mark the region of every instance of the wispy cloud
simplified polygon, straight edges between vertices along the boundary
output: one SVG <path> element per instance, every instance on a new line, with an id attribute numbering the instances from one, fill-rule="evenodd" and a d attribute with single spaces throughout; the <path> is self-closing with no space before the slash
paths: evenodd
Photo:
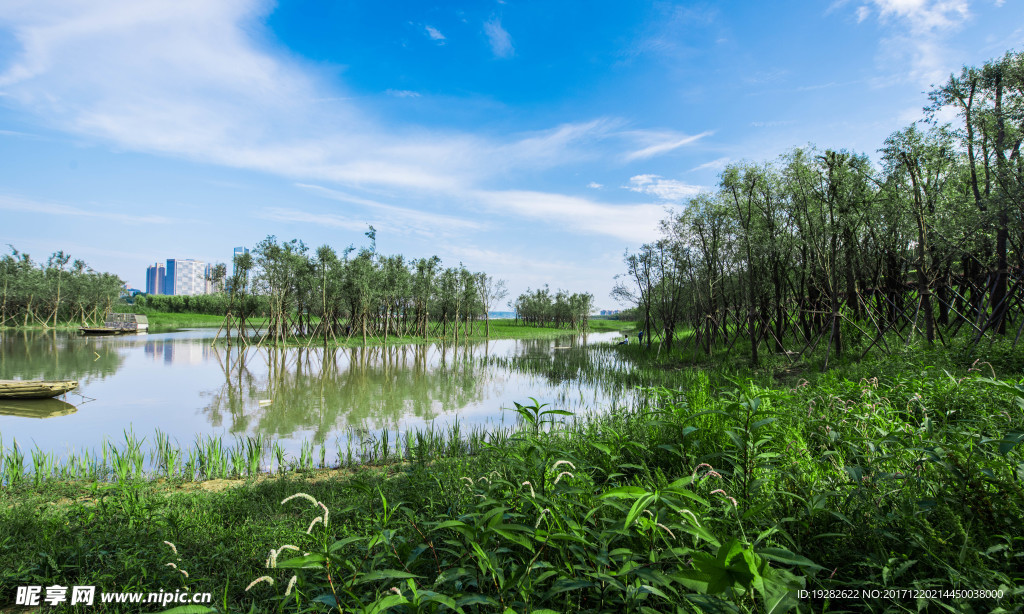
<path id="1" fill-rule="evenodd" d="M 496 18 L 484 23 L 484 31 L 486 35 L 493 54 L 497 57 L 502 58 L 508 58 L 513 56 L 515 52 L 510 34 L 501 25 L 500 19 Z"/>
<path id="2" fill-rule="evenodd" d="M 931 32 L 937 30 L 957 27 L 963 23 L 969 15 L 968 2 L 964 0 L 871 0 L 879 11 L 881 19 L 899 18 L 905 20 L 913 31 L 920 32 Z"/>
<path id="3" fill-rule="evenodd" d="M 441 44 L 447 39 L 439 30 L 429 24 L 424 27 L 428 37 L 432 40 L 437 41 Z"/>
<path id="4" fill-rule="evenodd" d="M 587 187 L 593 189 L 603 189 L 604 186 L 601 184 L 593 181 L 589 183 L 588 182 Z"/>
<path id="5" fill-rule="evenodd" d="M 407 90 L 403 90 L 387 89 L 385 92 L 387 95 L 399 98 L 417 98 L 422 95 L 418 92 Z"/>
<path id="6" fill-rule="evenodd" d="M 616 268 L 620 265 L 617 251 L 609 263 L 596 260 L 580 263 L 579 259 L 567 261 L 561 259 L 558 250 L 541 253 L 511 250 L 506 251 L 454 243 L 443 247 L 438 254 L 447 262 L 451 259 L 468 262 L 508 282 L 510 287 L 524 290 L 528 287 L 537 288 L 547 284 L 552 288 L 565 288 L 574 291 L 592 291 L 607 283 L 609 267 Z M 595 297 L 598 304 L 607 303 L 607 297 L 599 294 Z M 510 302 L 515 300 L 515 292 L 505 299 Z M 505 309 L 507 303 L 502 303 L 496 309 Z"/>
<path id="7" fill-rule="evenodd" d="M 259 29 L 271 6 L 262 0 L 237 0 L 228 3 L 172 0 L 154 0 L 143 5 L 117 0 L 104 0 L 68 5 L 61 0 L 37 0 L 0 7 L 0 26 L 9 30 L 20 48 L 0 77 L 6 104 L 19 105 L 59 130 L 118 148 L 270 173 L 300 182 L 302 189 L 363 209 L 316 213 L 315 207 L 263 209 L 263 218 L 353 229 L 373 220 L 402 232 L 443 235 L 451 230 L 475 230 L 484 226 L 458 217 L 400 207 L 361 197 L 367 193 L 382 193 L 414 203 L 448 202 L 546 221 L 577 232 L 643 241 L 656 236 L 662 204 L 612 205 L 564 195 L 526 190 L 487 190 L 488 184 L 522 169 L 548 169 L 609 153 L 597 145 L 607 140 L 630 142 L 628 160 L 645 159 L 671 151 L 706 136 L 662 131 L 621 131 L 621 120 L 609 118 L 572 122 L 526 134 L 486 136 L 441 129 L 384 126 L 339 84 L 326 82 L 320 70 L 285 54 L 274 54 L 260 42 Z M 509 57 L 515 54 L 511 38 L 496 17 L 484 26 L 495 56 Z M 167 223 L 166 217 L 108 214 L 49 206 L 48 212 L 110 217 L 129 223 Z M 415 92 L 393 89 L 389 95 L 412 97 Z M 335 191 L 313 183 L 344 188 Z"/>
<path id="8" fill-rule="evenodd" d="M 14 137 L 33 140 L 48 140 L 48 138 L 40 135 L 29 133 L 17 131 L 7 130 L 0 130 L 0 135 L 10 137 Z"/>
<path id="9" fill-rule="evenodd" d="M 475 193 L 475 198 L 493 211 L 544 221 L 575 232 L 607 235 L 633 242 L 642 242 L 651 240 L 657 236 L 659 221 L 664 217 L 665 211 L 662 205 L 647 204 L 635 205 L 615 205 L 600 203 L 583 198 L 558 194 L 521 190 L 502 191 L 479 191 Z"/>
<path id="10" fill-rule="evenodd" d="M 721 157 L 716 159 L 699 165 L 691 169 L 690 172 L 702 170 L 719 170 L 724 169 L 731 159 L 728 157 Z"/>
<path id="11" fill-rule="evenodd" d="M 624 187 L 631 191 L 655 196 L 665 201 L 680 202 L 692 198 L 705 189 L 701 186 L 688 184 L 677 180 L 667 179 L 657 175 L 649 174 L 644 174 L 630 177 L 630 185 Z"/>
<path id="12" fill-rule="evenodd" d="M 712 2 L 697 6 L 686 6 L 682 3 L 660 3 L 655 6 L 656 17 L 652 19 L 646 31 L 642 33 L 639 39 L 627 52 L 631 55 L 650 55 L 674 61 L 687 59 L 694 54 L 696 47 L 694 43 L 695 35 L 710 30 L 714 26 L 720 11 Z"/>
<path id="13" fill-rule="evenodd" d="M 289 208 L 269 207 L 261 210 L 256 214 L 259 218 L 276 222 L 313 224 L 326 227 L 337 228 L 357 232 L 366 230 L 369 223 L 376 227 L 380 224 L 380 220 L 374 219 L 361 219 L 329 213 L 317 213 Z"/>
<path id="14" fill-rule="evenodd" d="M 457 192 L 518 168 L 556 166 L 594 154 L 594 148 L 581 146 L 609 136 L 616 122 L 604 119 L 567 124 L 523 136 L 482 136 L 450 130 L 387 126 L 360 108 L 360 98 L 348 96 L 341 85 L 325 81 L 316 66 L 305 65 L 293 56 L 272 53 L 255 37 L 270 6 L 262 0 L 236 0 L 230 3 L 158 0 L 141 5 L 119 0 L 106 0 L 68 5 L 60 0 L 39 0 L 0 7 L 0 26 L 11 31 L 19 49 L 0 77 L 7 104 L 19 105 L 60 130 L 127 150 L 176 156 L 201 162 L 262 171 L 298 180 L 334 182 L 354 189 L 377 188 Z M 497 54 L 512 54 L 511 40 L 496 18 L 487 28 Z M 393 89 L 388 95 L 415 99 L 418 91 Z"/>
<path id="15" fill-rule="evenodd" d="M 164 224 L 173 223 L 177 220 L 163 216 L 153 215 L 140 216 L 99 210 L 87 210 L 72 206 L 29 199 L 13 196 L 0 195 L 0 210 L 55 216 L 70 216 L 102 219 L 132 225 L 155 224 Z"/>
<path id="16" fill-rule="evenodd" d="M 633 136 L 645 146 L 640 149 L 627 152 L 624 157 L 627 162 L 640 159 L 646 159 L 667 153 L 686 145 L 693 143 L 714 133 L 710 130 L 694 135 L 682 135 L 677 133 L 645 131 L 634 131 L 626 134 Z"/>
<path id="17" fill-rule="evenodd" d="M 968 0 L 871 0 L 858 7 L 856 14 L 859 23 L 868 18 L 874 9 L 881 24 L 894 28 L 893 34 L 882 40 L 879 63 L 888 66 L 911 66 L 907 78 L 928 87 L 941 81 L 956 64 L 946 56 L 946 46 L 943 42 L 944 37 L 958 30 L 970 17 Z"/>
<path id="18" fill-rule="evenodd" d="M 378 220 L 377 224 L 399 230 L 405 233 L 414 232 L 431 236 L 454 234 L 466 231 L 484 229 L 485 224 L 448 215 L 434 213 L 387 204 L 317 185 L 297 183 L 296 187 L 313 194 L 335 201 L 351 204 L 373 212 Z M 365 222 L 361 227 L 365 228 Z"/>
<path id="19" fill-rule="evenodd" d="M 493 160 L 500 160 L 503 166 L 532 167 L 547 167 L 556 166 L 595 156 L 593 145 L 606 138 L 615 136 L 615 131 L 621 122 L 606 118 L 602 118 L 585 122 L 567 123 L 552 128 L 519 135 L 515 140 L 497 146 L 486 155 Z"/>
<path id="20" fill-rule="evenodd" d="M 754 121 L 749 124 L 753 127 L 764 128 L 787 126 L 796 123 L 794 120 L 775 120 L 771 121 Z"/>

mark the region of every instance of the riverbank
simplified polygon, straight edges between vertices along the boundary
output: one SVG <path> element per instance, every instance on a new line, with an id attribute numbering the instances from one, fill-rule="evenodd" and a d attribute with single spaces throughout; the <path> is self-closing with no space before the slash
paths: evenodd
<path id="1" fill-rule="evenodd" d="M 474 342 L 487 340 L 552 338 L 576 334 L 572 329 L 524 325 L 509 319 L 492 319 L 490 323 L 490 336 L 485 334 L 485 321 L 475 322 L 471 327 L 471 334 L 467 337 L 460 332 L 459 342 Z M 149 312 L 142 314 L 147 316 L 151 332 L 164 332 L 185 328 L 220 328 L 224 322 L 224 316 L 207 314 L 156 312 Z M 636 326 L 636 322 L 598 319 L 589 321 L 588 332 L 632 331 Z M 409 336 L 388 336 L 387 345 L 442 342 L 441 338 L 431 337 L 425 340 L 421 337 Z M 0 328 L 11 333 L 18 330 L 78 330 L 80 323 L 64 323 L 49 327 L 37 326 Z M 328 347 L 359 347 L 363 345 L 362 337 L 354 333 L 347 342 L 342 338 L 329 338 Z M 322 338 L 299 337 L 291 340 L 285 345 L 296 346 L 322 346 Z M 268 319 L 260 317 L 247 318 L 247 323 L 253 326 L 265 326 Z M 385 339 L 370 335 L 365 345 L 383 345 Z M 447 340 L 455 339 L 450 331 Z"/>
<path id="2" fill-rule="evenodd" d="M 425 339 L 420 336 L 402 336 L 390 335 L 386 339 L 382 336 L 368 335 L 365 346 L 422 344 L 427 343 L 472 343 L 508 339 L 547 339 L 578 335 L 581 333 L 573 329 L 550 326 L 536 326 L 523 324 L 509 319 L 496 319 L 490 321 L 490 331 L 487 335 L 484 321 L 475 322 L 471 327 L 468 336 L 462 329 L 456 337 L 451 328 L 445 337 L 432 336 Z M 586 333 L 619 332 L 632 331 L 637 324 L 633 322 L 606 320 L 592 320 Z M 354 330 L 347 340 L 343 337 L 328 338 L 327 347 L 363 347 L 364 343 L 361 334 Z M 304 346 L 323 347 L 323 337 L 297 337 L 289 340 L 284 346 Z"/>
<path id="3" fill-rule="evenodd" d="M 726 371 L 678 370 L 673 389 L 657 388 L 631 406 L 573 420 L 551 429 L 538 423 L 569 418 L 525 401 L 517 430 L 457 437 L 413 435 L 385 443 L 374 437 L 375 452 L 331 473 L 290 467 L 282 476 L 208 481 L 198 487 L 179 477 L 139 480 L 127 474 L 108 483 L 24 479 L 4 491 L 0 522 L 0 600 L 13 598 L 17 585 L 97 585 L 99 590 L 156 592 L 178 589 L 215 594 L 217 611 L 303 610 L 337 603 L 343 608 L 434 604 L 471 611 L 603 611 L 695 609 L 733 611 L 841 610 L 900 611 L 906 608 L 968 611 L 1012 610 L 1024 604 L 1023 452 L 1024 385 L 984 362 L 963 365 L 934 351 L 918 351 L 782 381 L 769 372 L 741 375 Z M 859 592 L 858 600 L 828 601 L 815 596 L 838 590 Z M 914 592 L 873 596 L 865 590 L 885 587 Z M 268 450 L 260 466 L 278 467 Z"/>
<path id="4" fill-rule="evenodd" d="M 155 312 L 141 314 L 146 315 L 149 322 L 150 330 L 156 329 L 157 332 L 182 328 L 211 327 L 215 328 L 221 326 L 224 320 L 223 316 L 217 315 L 186 313 L 173 313 Z M 0 327 L 0 331 L 11 332 L 24 330 L 35 331 L 45 330 L 76 331 L 84 325 L 79 321 L 72 322 L 62 322 L 52 326 L 37 325 L 9 327 Z M 102 326 L 102 319 L 96 322 L 89 323 L 88 326 Z M 255 318 L 254 323 L 265 323 L 263 318 Z"/>

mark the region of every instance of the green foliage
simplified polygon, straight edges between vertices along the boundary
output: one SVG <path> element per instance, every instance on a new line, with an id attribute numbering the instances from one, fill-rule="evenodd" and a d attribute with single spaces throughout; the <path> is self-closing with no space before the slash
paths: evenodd
<path id="1" fill-rule="evenodd" d="M 558 290 L 553 297 L 547 285 L 534 291 L 528 290 L 509 304 L 517 313 L 517 319 L 524 323 L 539 326 L 567 327 L 576 330 L 584 330 L 588 328 L 589 317 L 593 303 L 593 296 L 586 293 L 569 294 L 563 290 Z"/>
<path id="2" fill-rule="evenodd" d="M 51 459 L 10 446 L 1 453 L 10 504 L 0 508 L 0 595 L 21 584 L 95 584 L 108 590 L 153 590 L 180 585 L 225 595 L 215 611 L 449 611 L 746 612 L 837 611 L 852 602 L 821 599 L 814 591 L 889 588 L 941 592 L 917 599 L 860 598 L 855 608 L 868 611 L 1012 611 L 1024 604 L 1020 518 L 1024 516 L 1023 382 L 995 377 L 986 365 L 934 364 L 935 354 L 917 352 L 904 359 L 862 363 L 793 384 L 705 371 L 675 372 L 674 385 L 648 389 L 628 407 L 613 407 L 603 414 L 571 417 L 533 399 L 514 406 L 521 423 L 514 432 L 464 432 L 460 425 L 408 433 L 367 433 L 337 450 L 342 472 L 316 473 L 316 448 L 307 443 L 293 460 L 261 440 L 238 440 L 233 447 L 202 439 L 186 455 L 159 433 L 153 438 L 154 456 L 171 487 L 140 481 L 135 461 L 141 440 L 130 433 L 103 460 Z M 181 479 L 250 474 L 274 468 L 284 475 L 215 493 L 180 489 Z M 941 590 L 1002 590 L 1002 598 L 942 597 Z M 67 481 L 80 465 L 113 483 Z M 177 544 L 181 560 L 166 561 L 165 540 Z M 121 471 L 110 467 L 112 457 L 128 459 Z M 189 571 L 176 579 L 167 561 Z"/>
<path id="3" fill-rule="evenodd" d="M 759 364 L 768 352 L 799 355 L 825 347 L 823 365 L 855 348 L 857 356 L 873 351 L 892 355 L 921 335 L 928 344 L 943 343 L 969 329 L 971 351 L 981 342 L 1013 338 L 1012 350 L 1020 340 L 1024 307 L 1017 285 L 1024 267 L 1024 179 L 1019 152 L 1024 122 L 1024 53 L 1017 51 L 992 60 L 981 67 L 966 67 L 932 92 L 926 119 L 892 134 L 882 145 L 880 164 L 874 166 L 866 155 L 844 150 L 794 149 L 773 162 L 729 164 L 721 173 L 718 189 L 700 194 L 662 221 L 662 238 L 624 256 L 624 270 L 612 294 L 622 303 L 633 305 L 647 344 L 672 349 L 675 337 L 709 355 L 720 349 L 732 350 L 740 338 L 751 365 Z M 955 125 L 940 125 L 936 119 L 940 111 L 956 111 Z"/>
<path id="4" fill-rule="evenodd" d="M 34 263 L 29 254 L 21 253 L 11 245 L 11 253 L 0 258 L 0 327 L 52 327 L 102 322 L 106 313 L 121 305 L 125 283 L 113 274 L 95 272 L 82 260 L 71 260 L 71 256 L 61 251 L 54 253 L 45 263 Z"/>

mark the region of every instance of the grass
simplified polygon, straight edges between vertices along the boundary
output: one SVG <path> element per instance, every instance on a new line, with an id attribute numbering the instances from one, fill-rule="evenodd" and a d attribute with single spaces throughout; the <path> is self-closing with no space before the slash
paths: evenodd
<path id="1" fill-rule="evenodd" d="M 151 332 L 159 332 L 183 328 L 219 328 L 224 320 L 224 316 L 203 314 L 154 312 L 146 314 L 149 321 Z M 514 320 L 502 319 L 493 319 L 490 323 L 490 340 L 513 339 L 556 338 L 576 334 L 571 329 L 518 325 Z M 636 323 L 614 320 L 590 320 L 589 325 L 590 332 L 607 332 L 632 330 Z M 478 321 L 471 328 L 471 333 L 467 340 L 460 332 L 460 341 L 482 341 L 486 339 L 484 321 Z M 342 337 L 336 342 L 333 338 L 329 342 L 330 347 L 362 347 L 362 335 L 353 334 L 346 344 Z M 400 336 L 388 336 L 388 345 L 398 345 L 424 343 L 422 337 Z M 289 345 L 321 344 L 323 339 L 316 337 L 312 339 L 306 338 L 297 338 L 289 342 Z M 266 318 L 250 318 L 246 321 L 254 326 L 265 325 Z M 368 339 L 368 345 L 383 345 L 383 339 L 371 336 Z M 438 338 L 431 337 L 426 343 L 440 342 Z M 449 329 L 449 342 L 453 338 Z"/>
<path id="2" fill-rule="evenodd" d="M 491 359 L 559 381 L 586 381 L 622 394 L 603 412 L 572 416 L 526 399 L 514 408 L 517 427 L 485 431 L 454 424 L 415 430 L 350 433 L 331 444 L 304 442 L 294 457 L 263 437 L 224 440 L 205 436 L 182 448 L 159 431 L 145 438 L 127 431 L 118 442 L 61 457 L 0 440 L 0 610 L 22 585 L 95 585 L 109 591 L 189 590 L 217 595 L 214 611 L 572 612 L 1020 611 L 1024 604 L 1024 351 L 1002 341 L 977 346 L 950 339 L 949 347 L 912 346 L 857 362 L 855 349 L 824 364 L 818 353 L 802 359 L 765 354 L 756 369 L 748 366 L 742 344 L 716 355 L 612 345 Z M 824 591 L 859 591 L 859 599 L 826 599 Z"/>
<path id="3" fill-rule="evenodd" d="M 579 335 L 573 329 L 517 324 L 514 320 L 504 319 L 493 319 L 490 323 L 490 337 L 485 336 L 485 322 L 479 321 L 471 325 L 470 335 L 466 336 L 461 328 L 458 339 L 459 343 L 480 342 L 487 340 L 520 339 L 551 339 Z M 425 340 L 419 336 L 406 336 L 388 335 L 386 346 L 431 343 L 454 343 L 454 333 L 450 327 L 446 338 L 431 336 Z M 611 320 L 591 320 L 589 329 L 591 333 L 604 332 L 627 331 L 634 327 L 636 323 Z M 363 340 L 359 331 L 354 331 L 351 337 L 346 341 L 343 336 L 337 339 L 329 338 L 328 347 L 363 347 Z M 323 342 L 322 337 L 298 337 L 287 341 L 286 346 L 322 346 Z M 370 336 L 367 339 L 366 345 L 385 345 L 383 336 Z"/>
<path id="4" fill-rule="evenodd" d="M 145 591 L 180 588 L 217 595 L 216 611 L 547 611 L 662 612 L 1017 611 L 1024 606 L 1024 428 L 1024 383 L 993 365 L 957 352 L 911 348 L 914 352 L 780 378 L 775 364 L 737 375 L 727 357 L 715 371 L 688 368 L 659 356 L 639 368 L 673 384 L 648 388 L 627 406 L 584 416 L 566 416 L 530 401 L 518 404 L 519 427 L 487 433 L 460 428 L 353 434 L 330 449 L 307 442 L 293 459 L 272 441 L 205 439 L 179 450 L 160 433 L 146 440 L 126 432 L 123 443 L 65 459 L 28 454 L 13 442 L 2 448 L 5 489 L 0 517 L 0 598 L 12 599 L 17 585 L 96 584 L 100 590 Z M 634 346 L 612 346 L 595 354 L 597 365 L 581 377 L 608 377 L 611 385 L 633 385 L 611 362 L 615 352 L 645 352 Z M 914 597 L 867 593 L 857 600 L 823 599 L 819 591 L 886 589 L 917 591 Z M 563 377 L 580 358 L 550 361 L 552 377 Z M 1017 354 L 993 345 L 991 353 L 1011 365 Z M 138 458 L 148 444 L 151 469 L 139 472 Z M 227 477 L 237 486 L 219 491 Z M 177 545 L 175 558 L 163 541 Z"/>
<path id="5" fill-rule="evenodd" d="M 186 313 L 176 313 L 155 312 L 146 314 L 152 332 L 158 332 L 183 328 L 217 328 L 221 326 L 224 320 L 224 316 L 220 315 Z M 254 324 L 263 321 L 256 317 Z"/>

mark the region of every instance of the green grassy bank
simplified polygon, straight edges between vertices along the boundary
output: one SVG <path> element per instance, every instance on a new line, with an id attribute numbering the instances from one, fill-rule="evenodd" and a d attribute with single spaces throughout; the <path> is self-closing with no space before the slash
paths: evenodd
<path id="1" fill-rule="evenodd" d="M 207 314 L 159 312 L 145 312 L 152 332 L 163 332 L 183 328 L 218 328 L 224 323 L 224 316 Z M 575 334 L 571 329 L 522 325 L 507 319 L 495 319 L 490 322 L 490 340 L 552 338 Z M 588 332 L 630 331 L 636 323 L 614 320 L 590 320 Z M 466 337 L 460 332 L 459 341 L 483 341 L 487 339 L 484 321 L 473 323 L 470 336 Z M 388 336 L 387 345 L 440 342 L 438 338 L 432 337 L 425 341 L 420 337 L 402 336 Z M 362 336 L 354 334 L 349 340 L 329 338 L 329 347 L 358 347 L 363 345 Z M 288 345 L 322 345 L 322 338 L 310 338 L 292 339 Z M 266 318 L 257 317 L 246 320 L 251 326 L 266 326 Z M 47 329 L 68 330 L 77 330 L 80 324 L 61 324 Z M 380 345 L 384 343 L 383 338 L 369 336 L 366 345 Z M 45 330 L 42 326 L 7 328 L 11 330 Z M 450 331 L 448 341 L 454 339 Z"/>
<path id="2" fill-rule="evenodd" d="M 1024 385 L 997 365 L 945 351 L 910 348 L 906 353 L 845 365 L 841 372 L 786 374 L 767 368 L 737 376 L 728 366 L 705 372 L 664 364 L 674 386 L 655 388 L 632 406 L 574 419 L 528 403 L 522 408 L 517 432 L 411 435 L 365 449 L 335 471 L 298 470 L 318 462 L 274 463 L 272 451 L 259 452 L 259 465 L 287 469 L 283 476 L 193 483 L 180 468 L 169 479 L 139 480 L 135 472 L 109 472 L 104 482 L 24 477 L 12 481 L 8 468 L 0 508 L 0 605 L 13 600 L 17 585 L 97 585 L 100 590 L 153 592 L 180 588 L 215 595 L 215 611 L 570 612 L 850 612 L 1015 612 L 1024 607 L 1024 445 Z M 192 479 L 212 467 L 196 461 Z M 247 461 L 239 452 L 237 473 L 244 474 Z M 185 467 L 186 450 L 173 467 Z"/>
<path id="3" fill-rule="evenodd" d="M 489 337 L 484 320 L 472 323 L 468 336 L 461 328 L 457 338 L 458 343 L 482 342 L 487 340 L 556 338 L 579 334 L 571 329 L 556 327 L 525 325 L 509 319 L 496 319 L 490 321 Z M 389 335 L 386 339 L 381 335 L 369 335 L 365 341 L 366 346 L 419 344 L 426 343 L 453 343 L 457 340 L 451 326 L 446 337 L 432 336 L 426 339 L 420 336 Z M 593 333 L 624 331 L 631 331 L 636 323 L 611 320 L 594 320 L 589 323 L 588 332 Z M 358 330 L 353 330 L 352 334 L 347 340 L 344 336 L 328 337 L 327 347 L 363 347 L 364 341 Z M 305 346 L 322 347 L 324 343 L 322 336 L 307 337 L 300 336 L 289 338 L 285 346 Z M 186 322 L 188 314 L 155 314 L 162 318 L 165 315 L 183 315 Z M 254 324 L 266 323 L 260 320 L 252 320 Z M 213 325 L 220 326 L 222 318 Z M 193 324 L 183 324 L 180 326 L 190 326 Z"/>
<path id="4" fill-rule="evenodd" d="M 167 330 L 179 328 L 220 327 L 224 321 L 224 316 L 220 315 L 185 313 L 175 313 L 155 312 L 146 314 L 151 328 L 158 330 Z M 261 323 L 263 319 L 256 319 L 254 323 Z"/>

